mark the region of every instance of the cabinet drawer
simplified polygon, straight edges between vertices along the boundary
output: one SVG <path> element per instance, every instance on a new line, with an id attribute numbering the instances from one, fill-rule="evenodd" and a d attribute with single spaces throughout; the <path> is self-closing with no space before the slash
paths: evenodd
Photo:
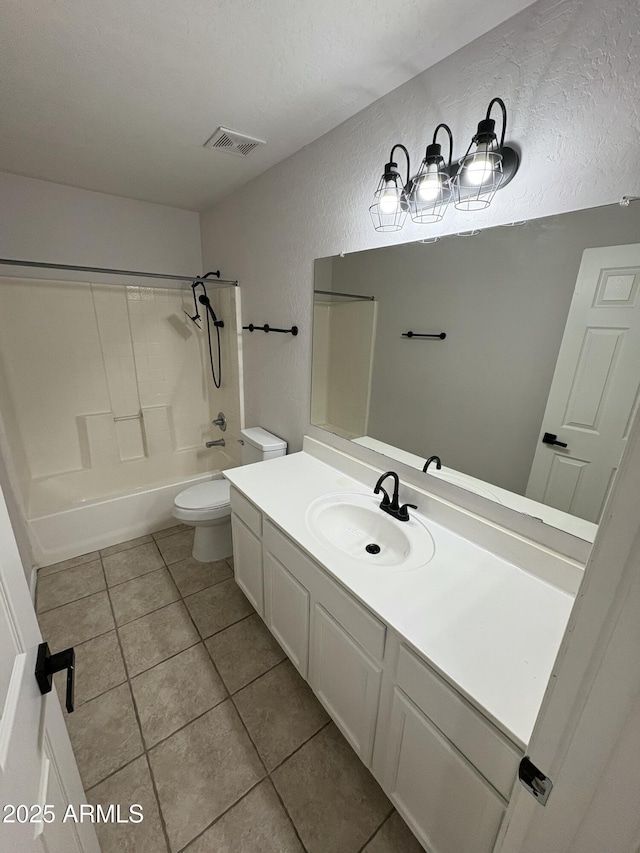
<path id="1" fill-rule="evenodd" d="M 260 538 L 262 537 L 262 514 L 257 508 L 234 488 L 230 488 L 230 502 L 231 508 L 254 534 Z"/>
<path id="2" fill-rule="evenodd" d="M 505 812 L 505 804 L 492 788 L 472 766 L 449 743 L 412 702 L 396 687 L 394 691 L 386 769 L 386 791 L 429 853 L 491 853 Z"/>
<path id="3" fill-rule="evenodd" d="M 266 549 L 276 557 L 313 595 L 337 620 L 365 650 L 377 660 L 382 661 L 384 657 L 386 626 L 350 595 L 317 564 L 306 555 L 273 525 L 266 520 L 264 527 L 264 542 Z"/>
<path id="4" fill-rule="evenodd" d="M 522 755 L 516 747 L 425 663 L 406 647 L 401 644 L 395 682 L 438 728 L 471 762 L 507 801 L 508 800 Z"/>

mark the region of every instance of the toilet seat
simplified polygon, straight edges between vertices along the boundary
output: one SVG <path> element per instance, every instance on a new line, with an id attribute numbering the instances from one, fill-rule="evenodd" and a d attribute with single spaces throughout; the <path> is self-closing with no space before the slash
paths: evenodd
<path id="1" fill-rule="evenodd" d="M 179 519 L 193 522 L 219 519 L 230 515 L 230 483 L 225 479 L 217 479 L 195 485 L 184 490 L 177 495 L 174 502 L 173 516 Z"/>

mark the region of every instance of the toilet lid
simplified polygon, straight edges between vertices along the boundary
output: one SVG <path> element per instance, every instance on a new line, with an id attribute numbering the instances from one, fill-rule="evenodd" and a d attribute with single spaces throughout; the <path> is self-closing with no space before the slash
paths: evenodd
<path id="1" fill-rule="evenodd" d="M 179 493 L 175 499 L 175 505 L 180 508 L 185 509 L 203 509 L 228 505 L 230 502 L 230 485 L 228 480 L 224 479 L 217 479 L 195 485 Z"/>

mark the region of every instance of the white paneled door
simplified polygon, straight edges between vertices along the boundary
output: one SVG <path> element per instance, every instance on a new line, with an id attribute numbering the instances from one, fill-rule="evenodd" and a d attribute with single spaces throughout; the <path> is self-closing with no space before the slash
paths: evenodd
<path id="1" fill-rule="evenodd" d="M 55 690 L 42 696 L 35 678 L 36 657 L 41 636 L 3 496 L 0 492 L 0 850 L 15 853 L 100 853 L 94 828 L 85 812 L 85 822 L 80 822 L 80 806 L 86 800 Z"/>
<path id="2" fill-rule="evenodd" d="M 585 249 L 583 256 L 558 358 L 526 493 L 528 497 L 593 522 L 598 523 L 627 439 L 628 432 L 638 404 L 640 375 L 640 243 L 631 245 Z M 556 437 L 558 444 L 542 442 L 546 432 Z"/>

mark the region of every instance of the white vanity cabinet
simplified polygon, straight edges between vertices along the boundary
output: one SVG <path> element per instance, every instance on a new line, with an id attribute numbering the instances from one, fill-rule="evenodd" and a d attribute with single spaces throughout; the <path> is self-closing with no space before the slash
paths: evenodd
<path id="1" fill-rule="evenodd" d="M 395 670 L 388 681 L 376 739 L 374 770 L 386 792 L 425 847 L 431 853 L 453 853 L 472 850 L 476 853 L 491 853 L 501 824 L 522 755 L 513 744 L 396 636 L 396 649 L 390 650 L 389 657 L 396 660 Z"/>
<path id="2" fill-rule="evenodd" d="M 260 615 L 264 617 L 264 599 L 262 553 L 262 513 L 235 489 L 231 489 L 231 518 L 233 545 L 235 580 L 245 594 L 252 605 Z"/>
<path id="3" fill-rule="evenodd" d="M 265 621 L 301 674 L 306 677 L 317 696 L 365 764 L 370 765 L 373 747 L 385 643 L 386 627 L 353 598 L 269 521 L 265 521 L 263 538 L 266 601 Z"/>
<path id="4" fill-rule="evenodd" d="M 428 853 L 492 853 L 523 753 L 405 642 L 403 638 L 372 613 L 233 487 L 231 497 L 236 579 L 298 671 L 304 677 L 360 758 L 371 770 Z"/>

